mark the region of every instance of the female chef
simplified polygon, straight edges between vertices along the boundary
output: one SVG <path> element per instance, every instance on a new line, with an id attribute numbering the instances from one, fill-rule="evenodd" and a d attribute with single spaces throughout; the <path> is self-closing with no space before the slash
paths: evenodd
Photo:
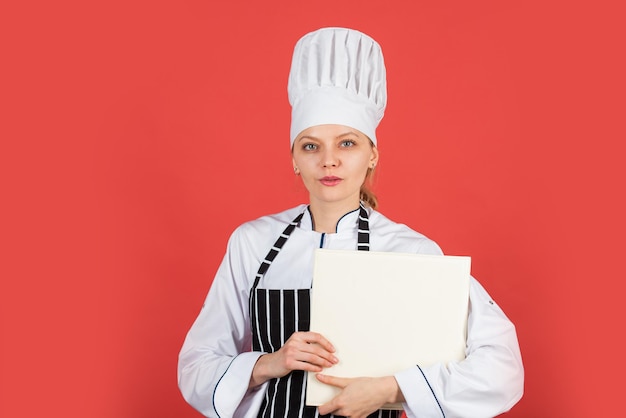
<path id="1" fill-rule="evenodd" d="M 386 73 L 380 46 L 368 36 L 355 30 L 339 28 L 325 28 L 306 35 L 296 43 L 288 85 L 292 116 L 290 137 L 294 172 L 300 176 L 309 194 L 309 203 L 246 223 L 235 230 L 201 312 L 188 333 L 179 357 L 178 382 L 184 398 L 201 413 L 210 417 L 315 417 L 326 414 L 355 417 L 398 417 L 400 412 L 379 410 L 386 402 L 401 402 L 408 417 L 492 417 L 510 409 L 521 397 L 523 389 L 523 368 L 514 326 L 476 280 L 471 278 L 466 357 L 464 361 L 424 366 L 419 365 L 387 377 L 347 379 L 324 375 L 324 369 L 338 362 L 331 341 L 309 330 L 309 292 L 311 288 L 314 248 L 442 254 L 440 248 L 432 241 L 404 225 L 395 223 L 376 211 L 376 200 L 365 185 L 379 159 L 376 130 L 386 107 Z M 320 382 L 342 388 L 338 396 L 320 408 L 305 406 L 305 372 L 315 373 Z"/>

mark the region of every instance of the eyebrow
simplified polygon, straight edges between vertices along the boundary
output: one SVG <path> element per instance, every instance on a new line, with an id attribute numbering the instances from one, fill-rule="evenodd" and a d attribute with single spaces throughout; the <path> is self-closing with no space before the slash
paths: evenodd
<path id="1" fill-rule="evenodd" d="M 358 137 L 358 135 L 356 132 L 352 131 L 348 131 L 346 132 L 338 135 L 333 139 L 339 139 L 346 136 L 350 135 L 354 135 Z M 306 135 L 299 138 L 298 141 L 299 142 L 305 139 L 320 140 L 320 138 L 310 135 Z"/>

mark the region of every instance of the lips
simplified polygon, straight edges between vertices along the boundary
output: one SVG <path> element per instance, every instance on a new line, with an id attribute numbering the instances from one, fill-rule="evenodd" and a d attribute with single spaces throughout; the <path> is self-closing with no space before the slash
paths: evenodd
<path id="1" fill-rule="evenodd" d="M 342 180 L 341 178 L 334 176 L 326 176 L 322 178 L 321 177 L 320 181 L 323 185 L 328 186 L 334 186 L 340 183 Z"/>

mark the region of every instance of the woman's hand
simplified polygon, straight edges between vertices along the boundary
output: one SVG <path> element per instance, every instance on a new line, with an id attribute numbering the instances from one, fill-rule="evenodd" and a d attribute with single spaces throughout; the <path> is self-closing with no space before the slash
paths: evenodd
<path id="1" fill-rule="evenodd" d="M 278 351 L 263 355 L 259 358 L 253 370 L 250 382 L 250 387 L 255 387 L 270 379 L 282 377 L 294 370 L 301 370 L 313 372 L 319 372 L 326 368 L 330 367 L 338 362 L 337 358 L 334 355 L 335 349 L 330 342 L 319 333 L 311 332 L 297 332 L 292 335 Z"/>
<path id="2" fill-rule="evenodd" d="M 329 402 L 323 405 L 319 406 L 319 414 L 323 415 L 331 413 L 352 418 L 363 418 L 382 407 L 386 403 L 404 402 L 404 398 L 394 377 L 390 376 L 375 378 L 343 378 L 317 374 L 316 377 L 320 382 L 340 388 L 341 392 Z"/>

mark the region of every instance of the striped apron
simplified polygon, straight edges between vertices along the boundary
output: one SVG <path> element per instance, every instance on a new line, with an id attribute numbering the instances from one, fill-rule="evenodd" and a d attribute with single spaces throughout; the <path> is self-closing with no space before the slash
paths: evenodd
<path id="1" fill-rule="evenodd" d="M 310 311 L 310 289 L 257 289 L 259 283 L 293 231 L 299 224 L 305 212 L 302 212 L 285 229 L 266 256 L 260 266 L 250 293 L 250 312 L 253 337 L 253 350 L 271 353 L 278 350 L 295 331 L 309 331 Z M 258 418 L 315 418 L 320 416 L 316 407 L 305 405 L 306 373 L 301 370 L 295 370 L 283 377 L 270 379 L 266 395 L 258 414 Z M 358 239 L 357 250 L 369 251 L 369 224 L 367 211 L 361 203 L 358 222 Z M 399 418 L 401 411 L 380 410 L 368 416 L 368 418 L 380 417 L 389 418 Z M 331 414 L 322 417 L 336 417 Z"/>

